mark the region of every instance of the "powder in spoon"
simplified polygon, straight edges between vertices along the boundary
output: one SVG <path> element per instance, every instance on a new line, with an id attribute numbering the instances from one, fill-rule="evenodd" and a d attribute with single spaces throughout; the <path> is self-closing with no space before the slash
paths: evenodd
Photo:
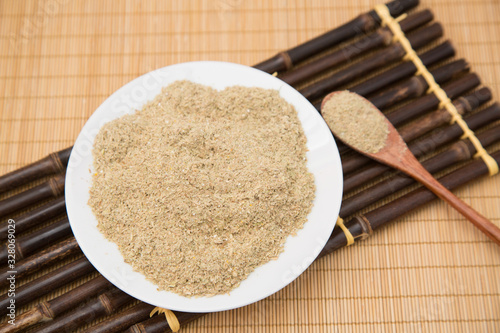
<path id="1" fill-rule="evenodd" d="M 357 94 L 347 91 L 342 91 L 332 95 L 330 99 L 323 105 L 321 112 L 327 124 L 335 135 L 347 144 L 358 150 L 370 153 L 376 153 L 382 149 L 385 145 L 389 131 L 385 116 L 380 113 L 378 109 L 362 97 Z"/>
<path id="2" fill-rule="evenodd" d="M 98 133 L 93 146 L 94 170 L 89 203 L 98 221 L 98 228 L 109 240 L 117 244 L 126 262 L 163 290 L 171 291 L 184 296 L 206 296 L 227 293 L 236 287 L 257 267 L 279 256 L 287 238 L 302 228 L 311 209 L 315 193 L 314 177 L 308 170 L 306 164 L 307 141 L 295 108 L 279 96 L 279 91 L 235 86 L 220 91 L 187 81 L 180 81 L 167 86 L 159 95 L 140 110 L 105 124 Z"/>

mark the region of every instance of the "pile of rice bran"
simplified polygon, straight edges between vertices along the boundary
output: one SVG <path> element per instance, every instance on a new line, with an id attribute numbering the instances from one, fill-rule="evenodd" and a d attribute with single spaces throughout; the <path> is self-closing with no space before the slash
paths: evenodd
<path id="1" fill-rule="evenodd" d="M 306 166 L 306 139 L 295 109 L 279 96 L 278 91 L 236 86 L 219 91 L 187 81 L 178 81 L 163 89 L 162 93 L 133 114 L 124 116 L 104 125 L 96 137 L 93 149 L 94 169 L 89 203 L 98 221 L 98 228 L 109 240 L 117 244 L 126 262 L 163 290 L 170 291 L 185 296 L 208 296 L 227 293 L 236 287 L 257 267 L 279 256 L 287 237 L 301 229 L 312 207 L 315 191 L 314 178 Z"/>

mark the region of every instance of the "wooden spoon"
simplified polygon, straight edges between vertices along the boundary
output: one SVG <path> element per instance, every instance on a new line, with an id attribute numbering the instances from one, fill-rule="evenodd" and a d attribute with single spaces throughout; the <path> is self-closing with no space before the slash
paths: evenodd
<path id="1" fill-rule="evenodd" d="M 500 246 L 500 229 L 490 221 L 476 211 L 448 190 L 440 183 L 425 169 L 408 148 L 406 144 L 395 128 L 388 120 L 385 115 L 366 99 L 354 93 L 337 91 L 331 93 L 324 98 L 321 107 L 322 112 L 328 125 L 336 137 L 355 150 L 379 162 L 400 170 L 421 183 L 439 197 L 448 203 L 453 207 L 496 243 Z M 382 140 L 385 134 L 388 131 L 387 137 L 384 145 L 383 140 L 380 148 L 377 152 L 372 153 L 361 150 L 360 145 L 354 142 L 349 142 L 342 137 L 346 138 L 346 131 L 351 130 L 346 126 L 342 126 L 340 118 L 337 125 L 339 125 L 336 130 L 332 120 L 325 116 L 325 104 L 328 102 L 337 104 L 327 106 L 337 108 L 341 107 L 345 110 L 352 109 L 355 104 L 362 105 L 364 110 L 374 117 L 382 116 L 381 125 L 384 120 L 387 126 L 387 131 L 382 133 Z M 358 126 L 356 136 L 363 136 L 373 135 L 373 129 L 369 127 Z M 356 121 L 356 116 L 353 112 L 352 116 L 344 114 L 343 117 L 351 121 Z M 346 104 L 346 98 L 353 103 Z"/>

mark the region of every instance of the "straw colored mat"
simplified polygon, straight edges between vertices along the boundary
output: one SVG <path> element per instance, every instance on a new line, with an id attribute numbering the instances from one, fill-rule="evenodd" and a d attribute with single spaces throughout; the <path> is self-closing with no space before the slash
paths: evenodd
<path id="1" fill-rule="evenodd" d="M 180 62 L 199 60 L 221 60 L 251 65 L 339 25 L 372 7 L 377 1 L 294 0 L 254 1 L 232 0 L 194 1 L 95 0 L 87 1 L 65 0 L 33 1 L 3 0 L 0 6 L 0 175 L 72 144 L 87 119 L 106 97 L 130 80 L 153 69 Z M 364 241 L 319 260 L 287 288 L 260 302 L 237 310 L 208 315 L 184 327 L 183 332 L 367 332 L 401 331 L 500 332 L 500 249 L 442 202 L 435 202 L 403 218 Z M 445 28 L 445 36 L 453 41 L 459 57 L 466 58 L 485 84 L 493 90 L 495 101 L 500 99 L 500 3 L 496 0 L 422 0 L 419 9 L 430 8 Z M 500 176 L 483 179 L 455 192 L 500 226 Z"/>

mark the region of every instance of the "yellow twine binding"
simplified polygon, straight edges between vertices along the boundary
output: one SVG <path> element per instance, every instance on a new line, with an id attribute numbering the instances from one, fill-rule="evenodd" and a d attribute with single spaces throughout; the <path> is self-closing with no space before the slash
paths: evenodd
<path id="1" fill-rule="evenodd" d="M 451 124 L 456 123 L 460 126 L 464 133 L 462 138 L 467 138 L 474 146 L 477 152 L 474 157 L 482 159 L 487 166 L 491 176 L 497 174 L 499 171 L 498 163 L 493 158 L 484 148 L 473 132 L 464 120 L 442 88 L 436 83 L 434 78 L 422 62 L 412 47 L 402 30 L 398 22 L 401 18 L 395 19 L 391 16 L 386 4 L 378 4 L 374 8 L 382 22 L 382 26 L 388 26 L 393 34 L 393 41 L 399 42 L 404 49 L 406 53 L 404 60 L 411 60 L 417 68 L 417 75 L 423 76 L 429 86 L 427 93 L 433 93 L 440 101 L 439 108 L 445 108 L 451 115 Z"/>
<path id="2" fill-rule="evenodd" d="M 344 224 L 344 220 L 340 217 L 339 216 L 336 223 L 340 226 L 340 227 L 344 233 L 347 240 L 347 246 L 349 246 L 353 244 L 354 242 L 354 238 L 350 231 L 349 230 Z"/>
<path id="3" fill-rule="evenodd" d="M 180 324 L 177 318 L 174 313 L 170 310 L 158 307 L 156 307 L 151 311 L 150 316 L 151 318 L 155 313 L 159 314 L 164 313 L 168 324 L 173 332 L 178 332 L 180 328 Z"/>

